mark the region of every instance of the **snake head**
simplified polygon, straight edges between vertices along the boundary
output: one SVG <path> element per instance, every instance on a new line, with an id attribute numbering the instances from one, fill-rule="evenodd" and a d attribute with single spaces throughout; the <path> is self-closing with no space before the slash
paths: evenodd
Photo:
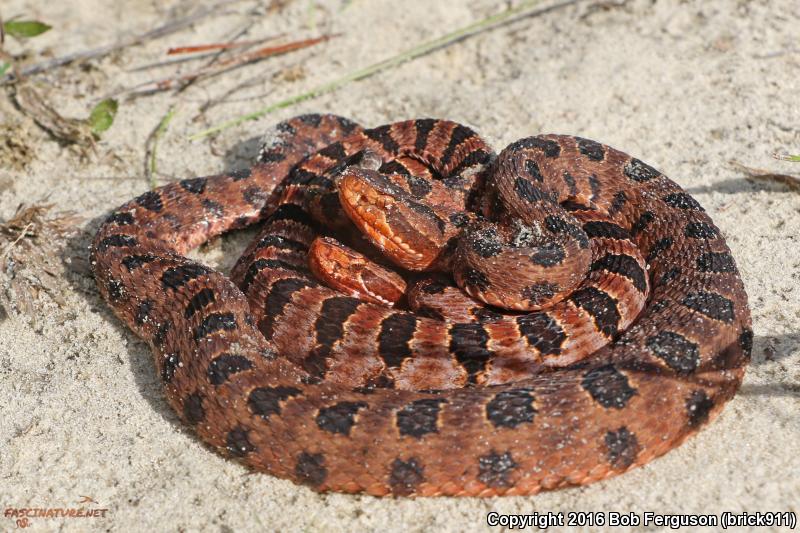
<path id="1" fill-rule="evenodd" d="M 328 286 L 365 301 L 392 306 L 403 298 L 406 291 L 406 283 L 400 275 L 375 263 L 359 252 L 329 237 L 317 237 L 313 242 L 308 252 L 309 266 L 313 273 Z"/>
<path id="2" fill-rule="evenodd" d="M 419 271 L 428 269 L 437 261 L 449 239 L 456 233 L 457 228 L 441 217 L 429 206 L 418 201 L 388 177 L 374 170 L 360 167 L 350 167 L 343 172 L 338 185 L 339 199 L 346 214 L 361 232 L 394 263 L 409 270 Z"/>

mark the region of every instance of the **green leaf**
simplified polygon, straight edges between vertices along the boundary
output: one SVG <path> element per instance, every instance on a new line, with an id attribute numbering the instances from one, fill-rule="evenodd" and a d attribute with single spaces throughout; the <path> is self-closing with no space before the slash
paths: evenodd
<path id="1" fill-rule="evenodd" d="M 796 162 L 800 162 L 800 155 L 788 155 L 786 159 L 787 161 Z"/>
<path id="2" fill-rule="evenodd" d="M 0 76 L 4 75 L 11 65 L 10 63 L 2 63 L 4 64 L 0 65 Z"/>
<path id="3" fill-rule="evenodd" d="M 4 23 L 3 30 L 4 28 L 5 33 L 16 38 L 30 38 L 41 34 L 51 29 L 51 26 L 39 21 L 10 20 Z"/>
<path id="4" fill-rule="evenodd" d="M 115 99 L 107 99 L 98 103 L 93 109 L 89 118 L 89 124 L 94 134 L 98 135 L 110 128 L 113 123 L 119 105 Z"/>

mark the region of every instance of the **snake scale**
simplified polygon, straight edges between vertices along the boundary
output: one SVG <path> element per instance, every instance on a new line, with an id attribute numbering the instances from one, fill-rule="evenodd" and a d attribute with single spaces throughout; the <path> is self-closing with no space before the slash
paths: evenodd
<path id="1" fill-rule="evenodd" d="M 145 193 L 114 211 L 101 226 L 91 246 L 91 264 L 100 292 L 119 318 L 150 345 L 170 405 L 211 447 L 256 469 L 321 490 L 378 495 L 465 496 L 521 495 L 599 480 L 643 464 L 679 445 L 716 415 L 737 390 L 750 356 L 753 335 L 745 290 L 726 242 L 698 202 L 652 166 L 605 145 L 575 136 L 543 135 L 518 140 L 497 155 L 471 128 L 445 120 L 420 119 L 367 129 L 335 115 L 303 115 L 276 125 L 267 136 L 257 162 L 249 169 L 172 183 Z M 218 234 L 260 221 L 264 225 L 228 277 L 183 255 Z"/>

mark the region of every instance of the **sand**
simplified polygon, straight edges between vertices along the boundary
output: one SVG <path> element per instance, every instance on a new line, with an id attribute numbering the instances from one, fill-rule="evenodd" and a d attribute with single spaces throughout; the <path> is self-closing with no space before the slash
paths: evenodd
<path id="1" fill-rule="evenodd" d="M 174 72 L 175 68 L 134 70 L 163 59 L 167 46 L 225 40 L 250 21 L 249 38 L 285 32 L 294 38 L 341 32 L 332 42 L 238 70 L 180 93 L 163 93 L 121 103 L 114 125 L 88 154 L 55 141 L 1 97 L 0 125 L 14 140 L 0 145 L 0 221 L 11 218 L 19 204 L 53 203 L 53 214 L 72 210 L 85 218 L 66 243 L 47 233 L 34 243 L 55 253 L 45 268 L 21 265 L 15 275 L 46 281 L 50 288 L 32 299 L 28 313 L 8 303 L 8 271 L 2 275 L 6 311 L 0 318 L 0 498 L 1 507 L 78 507 L 83 495 L 98 502 L 83 507 L 108 509 L 104 518 L 31 519 L 30 531 L 174 531 L 331 530 L 444 531 L 487 530 L 486 513 L 599 511 L 719 514 L 726 511 L 800 511 L 800 425 L 797 418 L 800 393 L 800 247 L 800 194 L 781 185 L 751 181 L 731 161 L 777 173 L 800 173 L 800 165 L 772 159 L 772 152 L 800 151 L 800 55 L 796 50 L 800 20 L 794 0 L 632 1 L 564 6 L 519 20 L 319 98 L 297 105 L 196 143 L 186 138 L 203 128 L 266 105 L 501 10 L 508 3 L 491 0 L 456 2 L 356 0 L 348 3 L 296 0 L 273 12 L 257 2 L 234 2 L 222 14 L 174 35 L 117 53 L 83 68 L 67 67 L 34 78 L 43 94 L 64 116 L 83 117 L 100 98 L 118 89 Z M 99 216 L 149 187 L 143 175 L 144 141 L 172 104 L 179 107 L 158 148 L 158 183 L 247 165 L 255 152 L 258 135 L 272 123 L 304 111 L 336 112 L 368 125 L 421 116 L 445 117 L 472 125 L 498 147 L 523 136 L 543 132 L 578 134 L 605 142 L 650 162 L 682 185 L 702 203 L 729 240 L 750 297 L 755 333 L 753 360 L 741 390 L 716 421 L 683 446 L 647 466 L 602 483 L 525 498 L 397 500 L 322 494 L 264 475 L 256 475 L 210 451 L 182 425 L 166 404 L 146 346 L 113 317 L 88 276 L 85 253 Z M 24 44 L 9 42 L 6 49 L 38 59 L 113 42 L 118 36 L 148 30 L 170 16 L 184 14 L 190 2 L 83 0 L 68 2 L 4 0 L 2 16 L 22 15 L 51 22 L 55 29 Z M 198 254 L 213 265 L 227 267 L 246 241 L 243 237 L 215 241 Z M 193 121 L 203 103 L 256 76 L 255 82 Z M 0 517 L 0 530 L 15 529 L 15 520 Z"/>

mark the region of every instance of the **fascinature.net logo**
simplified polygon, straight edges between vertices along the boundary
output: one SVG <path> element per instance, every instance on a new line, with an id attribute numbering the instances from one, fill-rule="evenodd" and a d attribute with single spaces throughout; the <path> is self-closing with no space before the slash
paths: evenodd
<path id="1" fill-rule="evenodd" d="M 102 507 L 96 500 L 89 496 L 79 496 L 78 500 L 73 504 L 60 507 L 41 506 L 17 507 L 13 506 L 5 507 L 3 514 L 4 518 L 15 523 L 17 528 L 24 529 L 42 521 L 67 520 L 94 520 L 107 518 L 109 509 Z"/>

